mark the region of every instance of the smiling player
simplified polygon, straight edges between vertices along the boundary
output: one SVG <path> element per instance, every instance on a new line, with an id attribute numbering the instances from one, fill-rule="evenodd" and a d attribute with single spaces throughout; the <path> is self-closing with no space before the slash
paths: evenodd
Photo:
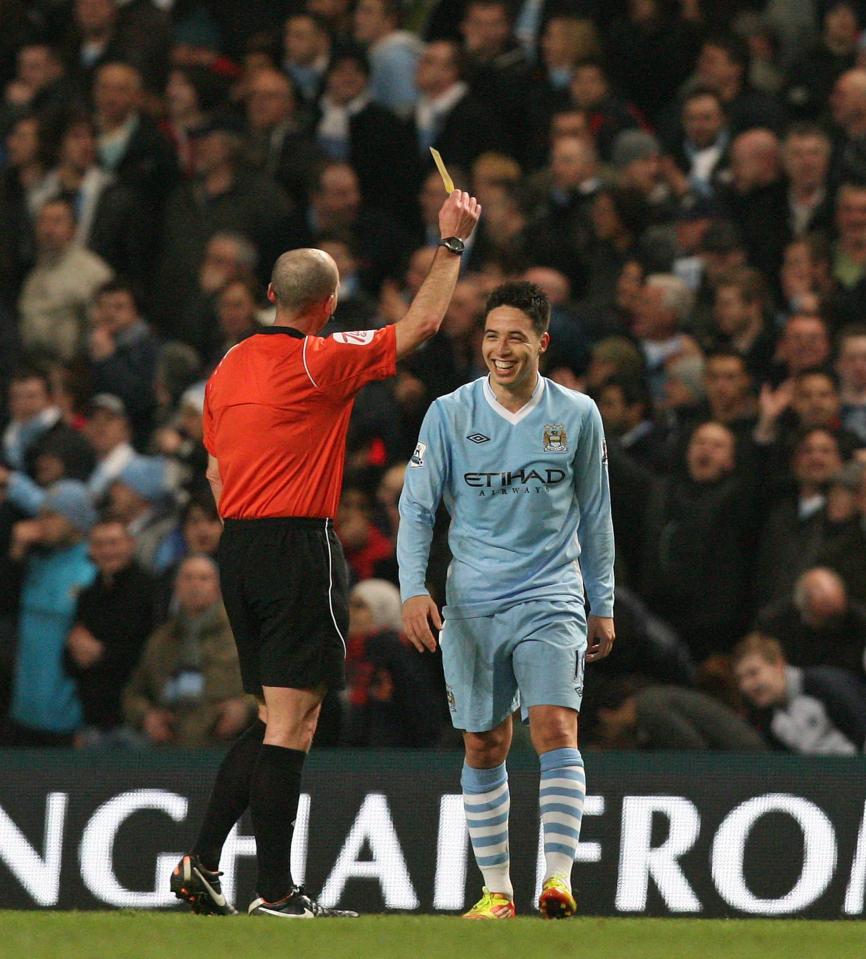
<path id="1" fill-rule="evenodd" d="M 406 635 L 418 650 L 437 648 L 431 625 L 439 634 L 453 726 L 463 731 L 466 755 L 462 777 L 465 812 L 474 853 L 484 878 L 483 897 L 465 916 L 480 919 L 511 918 L 515 913 L 509 867 L 508 826 L 509 796 L 505 763 L 512 737 L 512 712 L 520 705 L 541 764 L 540 802 L 546 869 L 539 907 L 545 918 L 569 917 L 577 909 L 570 884 L 585 796 L 584 766 L 578 747 L 578 713 L 581 704 L 584 662 L 606 657 L 613 644 L 614 549 L 602 421 L 594 402 L 539 375 L 539 361 L 548 344 L 549 302 L 536 286 L 521 281 L 500 286 L 488 299 L 482 350 L 489 374 L 434 402 L 427 414 L 406 473 L 397 546 Z M 444 622 L 424 583 L 436 510 L 443 499 L 451 517 L 449 540 L 453 558 L 448 577 Z M 592 615 L 584 616 L 584 582 Z"/>

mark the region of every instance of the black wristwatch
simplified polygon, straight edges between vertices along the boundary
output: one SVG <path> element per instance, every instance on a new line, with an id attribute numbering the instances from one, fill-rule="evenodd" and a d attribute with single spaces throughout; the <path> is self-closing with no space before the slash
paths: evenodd
<path id="1" fill-rule="evenodd" d="M 465 249 L 465 244 L 463 240 L 456 236 L 444 237 L 439 241 L 438 246 L 445 247 L 448 251 L 457 255 L 462 255 Z"/>

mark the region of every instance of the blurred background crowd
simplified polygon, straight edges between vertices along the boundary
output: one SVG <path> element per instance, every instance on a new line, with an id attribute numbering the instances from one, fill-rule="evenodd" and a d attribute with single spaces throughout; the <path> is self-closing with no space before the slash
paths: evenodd
<path id="1" fill-rule="evenodd" d="M 204 473 L 201 421 L 205 380 L 227 349 L 272 320 L 263 293 L 274 257 L 289 247 L 317 245 L 334 256 L 342 276 L 339 309 L 325 333 L 374 327 L 400 319 L 433 258 L 443 187 L 427 148 L 439 148 L 458 186 L 477 194 L 484 210 L 441 332 L 388 382 L 369 385 L 359 396 L 351 422 L 345 488 L 336 522 L 353 578 L 347 692 L 327 700 L 318 745 L 454 746 L 437 656 L 419 656 L 402 640 L 394 547 L 403 470 L 430 401 L 481 374 L 479 322 L 487 292 L 507 278 L 527 278 L 544 288 L 554 307 L 545 374 L 597 400 L 607 435 L 617 549 L 617 649 L 588 672 L 582 744 L 599 748 L 783 749 L 811 753 L 860 753 L 866 728 L 866 2 L 809 0 L 215 0 L 0 0 L 0 584 L 0 742 L 6 745 L 212 746 L 235 737 L 255 713 L 243 694 L 218 579 L 219 519 Z M 443 515 L 431 555 L 430 590 L 441 603 L 449 555 Z"/>

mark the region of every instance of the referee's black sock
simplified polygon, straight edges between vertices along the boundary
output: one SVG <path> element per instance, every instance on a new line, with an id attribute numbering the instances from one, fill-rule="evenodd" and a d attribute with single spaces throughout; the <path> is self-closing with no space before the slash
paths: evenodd
<path id="1" fill-rule="evenodd" d="M 273 902 L 287 895 L 292 885 L 290 858 L 293 833 L 300 793 L 301 778 L 306 752 L 264 743 L 260 750 L 250 789 L 250 806 L 257 851 L 258 876 L 257 891 L 265 900 Z"/>
<path id="2" fill-rule="evenodd" d="M 261 749 L 266 727 L 258 717 L 235 741 L 225 756 L 218 771 L 200 833 L 191 851 L 199 857 L 205 867 L 212 870 L 218 869 L 222 847 L 230 831 L 249 805 L 251 783 L 256 763 Z"/>

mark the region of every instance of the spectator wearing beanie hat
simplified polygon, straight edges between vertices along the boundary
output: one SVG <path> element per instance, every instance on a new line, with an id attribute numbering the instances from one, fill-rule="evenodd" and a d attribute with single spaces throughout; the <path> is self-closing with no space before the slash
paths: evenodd
<path id="1" fill-rule="evenodd" d="M 136 538 L 136 559 L 149 572 L 161 572 L 156 568 L 155 561 L 160 545 L 171 534 L 175 524 L 173 491 L 169 480 L 166 459 L 155 456 L 135 456 L 124 468 L 109 488 L 108 496 L 111 513 L 125 522 L 129 531 Z"/>
<path id="2" fill-rule="evenodd" d="M 657 223 L 667 223 L 672 220 L 676 210 L 676 205 L 670 188 L 665 179 L 659 142 L 654 135 L 640 129 L 631 129 L 619 133 L 613 144 L 612 159 L 620 187 L 634 192 L 641 197 L 650 212 L 649 221 Z"/>
<path id="3" fill-rule="evenodd" d="M 23 581 L 13 695 L 10 713 L 11 724 L 4 737 L 10 744 L 24 746 L 69 744 L 82 719 L 81 707 L 74 682 L 66 674 L 63 667 L 63 651 L 74 614 L 77 594 L 92 582 L 95 571 L 87 552 L 86 536 L 96 517 L 85 486 L 80 481 L 62 480 L 49 488 L 37 517 L 17 523 L 13 529 L 12 558 L 22 564 Z"/>

